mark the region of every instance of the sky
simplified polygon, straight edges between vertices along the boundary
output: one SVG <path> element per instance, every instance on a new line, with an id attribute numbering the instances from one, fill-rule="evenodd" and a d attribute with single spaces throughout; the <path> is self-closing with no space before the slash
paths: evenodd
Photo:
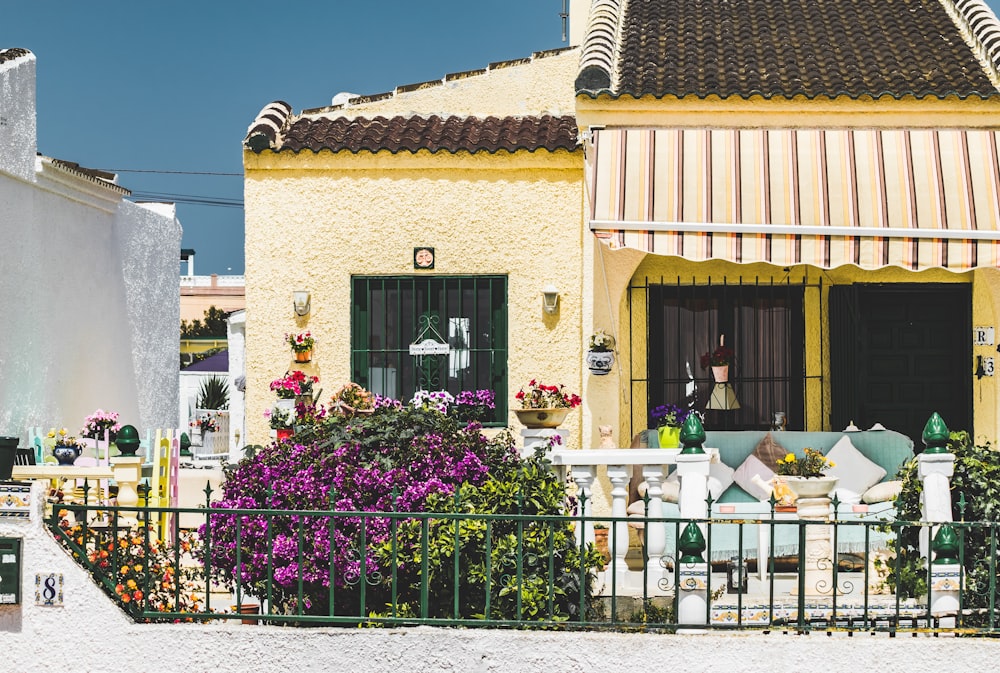
<path id="1" fill-rule="evenodd" d="M 391 90 L 397 86 L 425 81 L 562 46 L 562 0 L 325 0 L 287 4 L 254 0 L 138 1 L 25 0 L 4 6 L 0 20 L 0 48 L 22 47 L 36 56 L 38 151 L 44 155 L 119 173 L 119 184 L 150 200 L 175 200 L 183 232 L 182 248 L 195 249 L 195 274 L 243 274 L 242 141 L 250 124 L 264 105 L 279 98 L 291 104 L 294 112 L 329 105 L 336 93 L 372 94 Z M 202 205 L 183 202 L 192 200 L 238 205 Z"/>

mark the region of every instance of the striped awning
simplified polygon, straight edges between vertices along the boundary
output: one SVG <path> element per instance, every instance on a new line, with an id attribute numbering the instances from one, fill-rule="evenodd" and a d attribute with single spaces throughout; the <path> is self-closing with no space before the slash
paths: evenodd
<path id="1" fill-rule="evenodd" d="M 957 270 L 1000 266 L 1000 165 L 998 161 L 998 130 L 966 129 L 594 129 L 588 159 L 590 229 L 613 248 L 626 247 L 698 261 L 718 259 L 744 263 L 767 262 L 778 265 L 809 264 L 827 269 L 850 263 L 869 270 L 893 265 L 915 270 L 938 268 Z"/>

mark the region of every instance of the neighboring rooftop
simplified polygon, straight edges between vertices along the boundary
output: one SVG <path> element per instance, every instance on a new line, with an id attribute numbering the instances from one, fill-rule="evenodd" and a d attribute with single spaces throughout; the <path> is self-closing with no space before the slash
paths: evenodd
<path id="1" fill-rule="evenodd" d="M 574 150 L 578 147 L 576 122 L 573 116 L 509 117 L 489 117 L 483 118 L 430 116 L 426 117 L 361 118 L 353 119 L 338 118 L 298 119 L 282 134 L 281 144 L 271 149 L 278 151 L 329 150 L 334 152 L 349 151 L 353 153 L 382 151 L 415 153 L 419 150 L 457 152 L 515 152 L 519 150 Z"/>
<path id="2" fill-rule="evenodd" d="M 29 50 L 21 48 L 7 48 L 5 49 L 0 49 L 0 64 L 18 59 L 31 53 Z"/>
<path id="3" fill-rule="evenodd" d="M 576 83 L 577 93 L 592 95 L 632 96 L 763 97 L 858 97 L 989 98 L 999 97 L 993 54 L 983 44 L 994 44 L 995 17 L 988 28 L 966 27 L 985 4 L 967 1 L 962 9 L 942 6 L 951 0 L 690 0 L 681 3 L 674 0 L 598 0 L 582 50 L 581 67 Z"/>

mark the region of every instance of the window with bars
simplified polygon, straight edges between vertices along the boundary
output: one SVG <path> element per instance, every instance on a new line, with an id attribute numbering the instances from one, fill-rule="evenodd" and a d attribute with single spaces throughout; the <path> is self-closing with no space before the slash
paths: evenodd
<path id="1" fill-rule="evenodd" d="M 407 400 L 418 390 L 446 390 L 454 395 L 464 390 L 490 389 L 495 393 L 496 413 L 485 424 L 501 424 L 507 414 L 507 276 L 407 276 L 401 277 L 357 276 L 352 279 L 352 377 L 355 382 L 380 395 Z M 409 345 L 427 339 L 449 344 L 448 353 L 411 355 Z"/>
<path id="2" fill-rule="evenodd" d="M 648 329 L 648 362 L 647 410 L 664 403 L 688 405 L 705 413 L 707 426 L 716 429 L 759 429 L 768 427 L 776 412 L 785 412 L 788 422 L 787 429 L 803 429 L 805 376 L 804 371 L 804 322 L 802 286 L 744 284 L 699 286 L 661 283 L 635 288 L 647 291 Z M 735 351 L 735 361 L 729 372 L 729 391 L 719 390 L 710 370 L 701 368 L 701 356 L 717 347 L 723 334 L 726 346 Z"/>

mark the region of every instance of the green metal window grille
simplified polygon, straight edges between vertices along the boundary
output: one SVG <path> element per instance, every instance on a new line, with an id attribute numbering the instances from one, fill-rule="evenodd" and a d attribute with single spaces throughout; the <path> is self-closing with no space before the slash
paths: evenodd
<path id="1" fill-rule="evenodd" d="M 507 276 L 409 276 L 401 277 L 357 276 L 352 279 L 352 379 L 373 392 L 391 398 L 407 400 L 418 390 L 445 390 L 454 395 L 464 390 L 490 389 L 495 393 L 495 414 L 485 424 L 498 425 L 507 415 Z M 449 345 L 448 354 L 410 355 L 410 344 L 429 338 Z"/>
<path id="2" fill-rule="evenodd" d="M 785 412 L 788 429 L 802 430 L 805 424 L 804 397 L 807 381 L 804 363 L 804 286 L 737 281 L 696 285 L 646 280 L 630 288 L 630 306 L 634 314 L 636 301 L 644 302 L 647 315 L 647 379 L 633 375 L 633 398 L 649 410 L 658 405 L 669 403 L 692 407 L 704 413 L 712 428 L 722 430 L 766 429 L 770 427 L 776 412 Z M 721 335 L 725 335 L 725 345 L 735 351 L 735 363 L 730 367 L 729 384 L 740 406 L 735 409 L 712 408 L 714 382 L 711 370 L 701 368 L 701 356 L 719 346 Z M 635 395 L 643 386 L 646 392 L 645 399 Z"/>

